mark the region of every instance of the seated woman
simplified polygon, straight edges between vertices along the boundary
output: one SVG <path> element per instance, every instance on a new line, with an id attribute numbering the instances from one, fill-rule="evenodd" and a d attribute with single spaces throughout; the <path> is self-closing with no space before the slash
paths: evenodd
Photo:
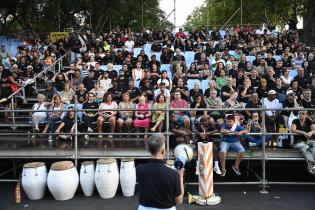
<path id="1" fill-rule="evenodd" d="M 32 110 L 36 111 L 31 113 L 31 114 L 33 125 L 34 126 L 33 129 L 34 133 L 39 133 L 40 131 L 39 124 L 45 122 L 47 119 L 47 112 L 45 112 L 50 104 L 46 102 L 45 103 L 46 98 L 43 94 L 39 94 L 37 95 L 38 103 L 33 104 Z M 37 136 L 33 135 L 32 138 L 34 138 Z"/>
<path id="2" fill-rule="evenodd" d="M 133 121 L 132 119 L 133 115 L 133 111 L 119 111 L 119 113 L 120 117 L 118 118 L 117 123 L 118 132 L 122 132 L 122 126 L 125 121 L 126 125 L 128 133 L 130 134 Z M 122 95 L 123 101 L 119 103 L 119 109 L 132 109 L 134 108 L 134 104 L 130 101 L 130 97 L 129 93 L 125 93 Z"/>
<path id="3" fill-rule="evenodd" d="M 83 121 L 86 126 L 87 131 L 89 132 L 93 132 L 92 126 L 92 122 L 96 122 L 97 118 L 97 110 L 99 106 L 98 103 L 95 102 L 95 98 L 94 94 L 90 92 L 89 94 L 88 92 L 88 99 L 83 105 L 82 109 L 95 109 L 95 111 L 83 111 Z M 85 137 L 87 139 L 89 138 L 87 134 Z"/>
<path id="4" fill-rule="evenodd" d="M 59 95 L 61 98 L 63 103 L 66 104 L 72 103 L 74 98 L 75 93 L 74 92 L 71 88 L 70 84 L 69 83 L 65 83 L 63 86 L 63 90 L 59 93 Z"/>
<path id="5" fill-rule="evenodd" d="M 66 142 L 59 147 L 64 148 L 71 147 L 72 145 L 72 139 L 73 135 L 75 132 L 75 112 L 73 109 L 73 107 L 69 107 L 67 113 L 67 115 L 63 118 L 61 123 L 58 127 L 55 132 L 55 133 L 59 135 L 57 136 L 59 140 L 69 141 L 70 139 L 70 145 Z M 77 123 L 79 123 L 79 119 L 77 119 Z M 61 134 L 63 133 L 71 133 L 69 134 Z"/>
<path id="6" fill-rule="evenodd" d="M 48 121 L 42 133 L 46 134 L 48 130 L 49 132 L 50 133 L 54 133 L 56 127 L 56 123 L 62 120 L 62 115 L 64 111 L 64 105 L 61 100 L 61 98 L 59 95 L 55 95 L 53 98 L 53 102 L 51 108 L 50 107 L 51 111 L 49 112 L 48 113 Z M 48 141 L 52 141 L 53 139 L 51 134 L 50 136 L 49 134 Z"/>
<path id="7" fill-rule="evenodd" d="M 162 133 L 163 123 L 165 119 L 165 111 L 161 110 L 157 110 L 153 112 L 152 118 L 152 122 L 155 122 L 155 124 L 151 129 L 152 132 L 155 132 L 158 127 L 158 132 Z M 164 95 L 161 94 L 156 97 L 156 101 L 153 105 L 153 109 L 165 109 L 166 107 L 166 99 Z"/>
<path id="8" fill-rule="evenodd" d="M 94 88 L 89 91 L 92 92 L 95 96 L 96 97 L 95 100 L 97 103 L 101 103 L 104 97 L 105 91 L 101 88 L 100 83 L 99 81 L 98 81 L 94 83 Z"/>
<path id="9" fill-rule="evenodd" d="M 150 121 L 151 113 L 152 112 L 147 109 L 151 109 L 151 105 L 150 104 L 146 102 L 146 97 L 142 95 L 142 96 L 139 97 L 139 104 L 136 105 L 136 109 L 135 116 L 134 125 L 136 129 L 136 133 L 139 133 L 139 128 L 145 128 L 145 134 L 144 138 L 147 139 L 148 137 L 148 135 L 146 134 L 148 131 Z"/>
<path id="10" fill-rule="evenodd" d="M 103 138 L 102 134 L 101 136 L 104 121 L 109 121 L 110 125 L 111 133 L 114 133 L 115 131 L 115 126 L 116 116 L 115 116 L 117 112 L 115 111 L 118 107 L 117 103 L 114 101 L 111 93 L 106 93 L 103 98 L 103 102 L 99 105 L 99 110 L 100 110 L 98 114 L 97 123 L 98 132 L 100 133 L 98 136 L 98 138 Z M 113 138 L 113 135 L 109 134 L 108 138 Z"/>
<path id="11" fill-rule="evenodd" d="M 201 109 L 206 109 L 207 107 L 207 106 L 204 100 L 203 95 L 198 93 L 194 97 L 194 102 L 191 103 L 190 108 Z M 205 115 L 207 115 L 207 111 L 203 110 L 199 110 L 201 111 L 191 111 L 190 114 L 191 125 L 192 131 L 195 131 L 195 123 L 197 119 L 198 121 L 200 120 L 198 119 Z"/>
<path id="12" fill-rule="evenodd" d="M 308 118 L 308 114 L 307 111 L 299 111 L 298 114 L 298 119 L 294 119 L 292 123 L 291 128 L 292 132 L 298 134 L 294 136 L 294 142 L 293 147 L 301 151 L 302 155 L 306 158 L 308 172 L 313 175 L 315 175 L 315 162 L 314 158 L 315 152 L 315 142 L 311 140 L 313 140 L 315 136 L 315 124 Z"/>

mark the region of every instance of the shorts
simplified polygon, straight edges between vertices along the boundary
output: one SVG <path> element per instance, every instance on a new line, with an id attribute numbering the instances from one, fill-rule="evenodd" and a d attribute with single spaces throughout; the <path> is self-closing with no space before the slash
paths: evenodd
<path id="1" fill-rule="evenodd" d="M 228 151 L 230 147 L 238 153 L 245 152 L 245 150 L 241 143 L 239 141 L 237 142 L 230 142 L 232 143 L 223 141 L 220 144 L 220 153 L 227 153 L 227 151 Z"/>
<path id="2" fill-rule="evenodd" d="M 176 114 L 176 121 L 178 121 L 180 123 L 184 123 L 185 119 L 188 118 L 189 119 L 188 115 L 182 115 Z"/>

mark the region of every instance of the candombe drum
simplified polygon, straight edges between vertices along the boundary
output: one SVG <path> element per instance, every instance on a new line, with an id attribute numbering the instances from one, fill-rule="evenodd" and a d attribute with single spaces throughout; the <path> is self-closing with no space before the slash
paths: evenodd
<path id="1" fill-rule="evenodd" d="M 50 191 L 54 198 L 61 201 L 66 200 L 72 199 L 77 189 L 79 182 L 79 176 L 77 171 L 75 167 L 74 166 L 73 162 L 69 161 L 61 161 L 59 162 L 53 163 L 49 172 L 47 180 L 47 184 Z"/>
<path id="2" fill-rule="evenodd" d="M 123 159 L 121 160 L 120 175 L 120 182 L 123 194 L 123 195 L 128 197 L 134 195 L 136 182 L 136 174 L 135 163 L 133 159 Z"/>
<path id="3" fill-rule="evenodd" d="M 80 173 L 80 184 L 82 189 L 85 196 L 91 196 L 93 195 L 95 182 L 94 179 L 95 175 L 94 168 L 94 163 L 91 161 L 85 161 L 81 164 Z"/>
<path id="4" fill-rule="evenodd" d="M 22 178 L 22 182 L 21 183 L 23 188 L 26 193 L 28 198 L 31 200 L 35 200 L 42 199 L 44 196 L 46 187 L 47 173 L 47 169 L 44 162 L 32 162 L 28 163 L 23 166 Z"/>
<path id="5" fill-rule="evenodd" d="M 97 163 L 95 171 L 95 181 L 96 187 L 99 193 L 101 198 L 106 199 L 113 198 L 115 195 L 118 187 L 119 181 L 119 175 L 117 163 L 116 159 L 109 158 L 107 159 L 101 159 L 97 160 Z"/>

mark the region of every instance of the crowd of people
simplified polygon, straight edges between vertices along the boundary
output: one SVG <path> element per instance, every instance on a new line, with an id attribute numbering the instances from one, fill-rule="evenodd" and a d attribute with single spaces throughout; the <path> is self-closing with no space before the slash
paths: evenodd
<path id="1" fill-rule="evenodd" d="M 211 134 L 215 131 L 220 131 L 223 136 L 220 148 L 221 171 L 217 168 L 218 173 L 225 174 L 225 159 L 227 150 L 231 147 L 239 153 L 233 168 L 237 174 L 241 174 L 238 167 L 245 149 L 239 142 L 241 138 L 251 146 L 262 146 L 262 136 L 246 134 L 250 133 L 261 133 L 265 127 L 267 132 L 285 132 L 292 128 L 292 132 L 297 133 L 292 142 L 290 137 L 267 135 L 265 141 L 280 139 L 282 144 L 294 145 L 314 138 L 315 129 L 314 120 L 314 111 L 286 111 L 285 108 L 315 108 L 315 48 L 307 46 L 301 42 L 296 31 L 285 31 L 281 32 L 262 30 L 258 34 L 250 25 L 246 26 L 226 29 L 224 36 L 215 28 L 210 32 L 205 29 L 185 32 L 181 29 L 175 33 L 150 29 L 144 29 L 140 31 L 122 30 L 117 29 L 97 36 L 89 30 L 74 34 L 69 38 L 62 38 L 53 43 L 50 39 L 42 40 L 36 39 L 33 44 L 24 43 L 19 47 L 16 55 L 9 54 L 3 45 L 1 49 L 0 56 L 1 93 L 0 100 L 4 100 L 3 104 L 6 109 L 9 103 L 4 101 L 20 83 L 32 78 L 55 60 L 70 51 L 69 68 L 55 74 L 48 70 L 42 79 L 45 83 L 45 91 L 38 95 L 38 103 L 34 104 L 32 116 L 34 124 L 34 133 L 52 133 L 73 132 L 74 117 L 71 109 L 74 103 L 85 109 L 79 119 L 83 132 L 97 132 L 99 140 L 103 138 L 104 124 L 109 124 L 107 140 L 115 137 L 110 133 L 127 131 L 130 136 L 134 130 L 137 136 L 142 128 L 144 131 L 144 139 L 148 138 L 148 132 L 165 132 L 166 110 L 168 104 L 170 109 L 178 109 L 169 113 L 169 128 L 175 135 L 171 137 L 172 146 L 181 143 L 189 143 L 195 134 L 198 141 L 216 139 Z M 259 108 L 263 106 L 270 110 L 266 111 L 266 122 L 263 126 L 261 111 L 236 111 L 240 108 Z M 187 61 L 186 52 L 194 52 L 193 62 Z M 35 110 L 50 110 L 47 115 Z M 30 84 L 26 92 L 32 94 L 32 85 Z M 189 111 L 188 108 L 199 109 L 201 111 Z M 227 112 L 220 111 L 221 108 L 231 109 Z M 39 126 L 42 122 L 46 123 L 42 130 Z M 8 115 L 4 114 L 4 121 L 7 122 Z M 206 82 L 208 87 L 201 87 Z M 193 86 L 188 85 L 193 80 Z M 87 140 L 90 135 L 84 135 Z M 119 65 L 120 69 L 114 69 Z"/>

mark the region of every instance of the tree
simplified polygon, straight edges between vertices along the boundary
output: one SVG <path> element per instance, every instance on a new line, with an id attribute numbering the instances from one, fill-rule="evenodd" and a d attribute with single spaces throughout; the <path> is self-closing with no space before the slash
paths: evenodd
<path id="1" fill-rule="evenodd" d="M 12 0 L 2 2 L 0 6 L 0 21 L 1 33 L 4 34 L 10 31 L 21 32 L 19 31 L 27 30 L 35 36 L 42 33 L 55 31 L 77 30 L 81 29 L 85 23 L 89 23 L 91 17 L 93 31 L 98 34 L 101 30 L 106 31 L 118 27 L 126 28 L 124 27 L 138 28 L 142 28 L 142 3 L 143 5 L 143 27 L 173 27 L 171 23 L 165 19 L 165 13 L 159 8 L 159 0 L 104 0 L 46 0 Z"/>
<path id="2" fill-rule="evenodd" d="M 304 41 L 309 45 L 315 46 L 315 26 L 314 22 L 315 6 L 313 3 L 313 2 L 305 0 L 305 14 L 303 19 L 304 37 Z"/>
<path id="3" fill-rule="evenodd" d="M 252 25 L 266 23 L 282 27 L 286 24 L 286 16 L 293 16 L 297 19 L 298 16 L 303 16 L 304 12 L 304 4 L 303 0 L 293 0 L 293 1 L 281 0 L 273 1 L 269 0 L 265 1 L 257 0 L 243 0 L 243 24 L 251 23 Z M 184 26 L 187 30 L 195 26 L 199 27 L 207 25 L 208 9 L 209 11 L 209 24 L 222 26 L 241 5 L 241 0 L 205 0 L 204 4 L 200 7 L 195 8 L 192 13 L 188 17 Z M 233 25 L 241 23 L 241 15 L 240 10 L 231 20 L 228 24 L 232 24 Z M 211 3 L 208 5 L 209 1 Z"/>

